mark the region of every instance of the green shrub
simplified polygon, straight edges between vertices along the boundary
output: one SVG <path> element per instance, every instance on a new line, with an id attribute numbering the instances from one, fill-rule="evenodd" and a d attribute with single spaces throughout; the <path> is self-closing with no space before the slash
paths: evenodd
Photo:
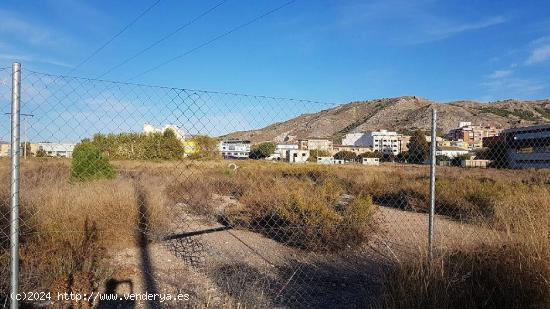
<path id="1" fill-rule="evenodd" d="M 290 169 L 282 171 L 283 178 L 271 178 L 270 184 L 251 185 L 239 199 L 240 205 L 232 207 L 223 219 L 231 225 L 241 226 L 263 234 L 287 245 L 311 251 L 331 252 L 351 248 L 357 248 L 367 240 L 374 225 L 373 214 L 375 209 L 370 197 L 365 195 L 359 195 L 355 197 L 344 198 L 346 192 L 343 185 L 337 180 L 333 180 L 322 176 L 322 170 Z"/>
<path id="2" fill-rule="evenodd" d="M 354 152 L 350 151 L 343 150 L 336 153 L 334 156 L 335 159 L 349 161 L 353 161 L 355 160 L 357 156 Z"/>
<path id="3" fill-rule="evenodd" d="M 255 159 L 261 159 L 266 158 L 272 155 L 275 151 L 276 147 L 274 143 L 269 142 L 265 142 L 253 146 L 250 153 L 250 158 Z"/>
<path id="4" fill-rule="evenodd" d="M 317 161 L 317 157 L 327 157 L 331 156 L 331 153 L 329 151 L 325 150 L 324 150 L 312 149 L 314 150 L 310 150 L 310 155 L 308 159 L 309 162 L 315 162 Z"/>
<path id="5" fill-rule="evenodd" d="M 85 140 L 75 146 L 73 153 L 73 157 L 71 167 L 71 179 L 77 181 L 87 181 L 103 179 L 111 179 L 115 178 L 116 174 L 114 169 L 109 162 L 106 156 L 103 155 L 97 147 L 87 140 Z"/>
<path id="6" fill-rule="evenodd" d="M 196 150 L 194 153 L 190 154 L 188 158 L 193 159 L 202 159 L 209 160 L 214 159 L 219 157 L 218 141 L 214 138 L 204 135 L 198 135 L 193 137 L 190 141 L 196 144 Z"/>
<path id="7" fill-rule="evenodd" d="M 411 137 L 408 146 L 408 161 L 412 163 L 418 164 L 422 164 L 426 160 L 427 160 L 429 156 L 430 148 L 429 144 L 426 140 L 426 136 L 418 129 Z"/>
<path id="8" fill-rule="evenodd" d="M 547 119 L 550 119 L 550 108 L 540 107 L 535 107 L 534 109 L 543 117 Z"/>
<path id="9" fill-rule="evenodd" d="M 90 142 L 103 154 L 113 160 L 170 160 L 183 158 L 184 154 L 184 150 L 182 142 L 178 139 L 174 131 L 169 129 L 162 133 L 151 133 L 147 134 L 143 133 L 99 134 L 96 134 Z"/>

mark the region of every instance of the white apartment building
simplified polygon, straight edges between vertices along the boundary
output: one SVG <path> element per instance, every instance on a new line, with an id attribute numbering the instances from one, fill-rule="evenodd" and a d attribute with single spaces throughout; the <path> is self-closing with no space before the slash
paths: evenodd
<path id="1" fill-rule="evenodd" d="M 359 133 L 348 133 L 342 140 L 342 145 L 349 146 L 362 146 L 371 148 L 374 151 L 378 151 L 387 154 L 391 153 L 395 155 L 403 151 L 407 144 L 403 142 L 403 135 L 399 134 L 396 132 L 384 130 L 378 131 L 370 131 Z"/>
<path id="2" fill-rule="evenodd" d="M 38 150 L 41 150 L 45 151 L 46 155 L 50 157 L 63 157 L 68 158 L 72 157 L 73 152 L 75 145 L 76 144 L 66 143 L 38 143 Z"/>
<path id="3" fill-rule="evenodd" d="M 223 158 L 228 159 L 246 159 L 249 157 L 251 149 L 250 141 L 246 140 L 226 140 L 228 141 L 223 141 L 219 143 L 219 150 Z"/>
<path id="4" fill-rule="evenodd" d="M 366 133 L 360 132 L 358 133 L 350 133 L 346 134 L 344 138 L 342 140 L 342 146 L 363 146 L 367 145 L 367 142 Z"/>
<path id="5" fill-rule="evenodd" d="M 392 154 L 396 155 L 403 151 L 404 146 L 402 140 L 402 135 L 396 132 L 384 130 L 378 131 L 370 131 L 362 133 L 355 133 L 347 134 L 341 143 L 344 145 L 365 146 L 370 148 L 374 151 L 378 151 L 387 154 Z"/>

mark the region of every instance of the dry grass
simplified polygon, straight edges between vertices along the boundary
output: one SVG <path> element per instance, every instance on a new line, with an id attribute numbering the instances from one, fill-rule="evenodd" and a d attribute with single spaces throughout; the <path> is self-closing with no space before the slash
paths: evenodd
<path id="1" fill-rule="evenodd" d="M 171 185 L 169 189 L 170 195 L 174 201 L 184 201 L 195 214 L 208 214 L 216 216 L 227 225 L 245 228 L 258 232 L 287 245 L 313 251 L 335 251 L 347 248 L 355 248 L 365 243 L 375 226 L 373 216 L 376 209 L 369 196 L 361 194 L 350 196 L 343 182 L 332 177 L 332 169 L 320 167 L 311 167 L 280 165 L 266 165 L 255 163 L 246 163 L 236 172 L 231 172 L 218 166 L 206 171 L 198 172 L 191 177 Z M 214 193 L 235 198 L 238 202 L 216 213 L 212 201 Z"/>
<path id="2" fill-rule="evenodd" d="M 136 246 L 136 234 L 140 228 L 140 203 L 145 203 L 147 212 L 146 233 L 154 239 L 167 233 L 172 217 L 170 206 L 179 203 L 187 205 L 188 211 L 199 215 L 222 220 L 227 224 L 250 229 L 287 244 L 310 251 L 333 251 L 361 246 L 376 230 L 373 218 L 377 205 L 390 206 L 412 211 L 425 211 L 428 204 L 428 171 L 421 167 L 395 168 L 386 166 L 367 168 L 359 166 L 332 167 L 312 165 L 298 166 L 260 162 L 238 162 L 239 168 L 236 172 L 227 168 L 228 162 L 112 162 L 119 174 L 116 179 L 82 183 L 69 183 L 70 160 L 29 160 L 23 163 L 21 188 L 22 242 L 21 254 L 25 289 L 67 289 L 68 282 L 78 283 L 82 289 L 96 289 L 98 283 L 111 271 L 105 266 L 111 250 Z M 550 171 L 465 170 L 458 168 L 440 168 L 437 186 L 437 212 L 455 220 L 481 225 L 505 235 L 497 242 L 481 247 L 464 246 L 449 252 L 440 252 L 430 266 L 422 258 L 415 261 L 405 260 L 388 271 L 382 289 L 381 305 L 389 308 L 420 307 L 539 307 L 549 298 L 550 214 Z M 0 192 L 0 290 L 6 290 L 7 243 L 9 199 L 9 186 L 1 186 Z M 3 183 L 9 183 L 8 161 L 3 159 L 0 163 L 0 178 Z M 222 209 L 215 200 L 220 196 L 228 196 L 236 201 Z"/>
<path id="3" fill-rule="evenodd" d="M 382 283 L 382 293 L 379 304 L 380 308 L 547 308 L 550 304 L 550 268 L 548 260 L 550 253 L 547 246 L 534 248 L 528 245 L 510 242 L 510 243 L 477 247 L 466 250 L 455 250 L 443 253 L 434 259 L 430 265 L 425 258 L 418 261 L 410 261 L 390 269 L 385 273 Z"/>
<path id="4" fill-rule="evenodd" d="M 22 215 L 21 248 L 22 280 L 23 288 L 30 290 L 50 289 L 61 292 L 78 289 L 77 284 L 86 293 L 97 288 L 98 283 L 110 270 L 105 269 L 103 261 L 107 256 L 107 251 L 122 247 L 135 246 L 140 216 L 136 186 L 143 187 L 149 215 L 147 231 L 152 236 L 165 234 L 169 217 L 168 212 L 168 201 L 165 196 L 163 183 L 158 176 L 130 178 L 120 174 L 117 179 L 80 183 L 69 182 L 70 161 L 61 160 L 29 161 L 22 164 L 21 187 L 21 209 Z M 9 188 L 3 187 L 0 196 L 2 214 L 7 213 L 9 196 Z M 3 167 L 0 177 L 4 183 L 9 183 L 7 169 Z M 7 244 L 4 233 L 0 242 Z M 73 286 L 67 287 L 67 282 L 71 282 Z M 8 254 L 4 250 L 3 257 Z M 2 224 L 3 232 L 6 225 Z"/>

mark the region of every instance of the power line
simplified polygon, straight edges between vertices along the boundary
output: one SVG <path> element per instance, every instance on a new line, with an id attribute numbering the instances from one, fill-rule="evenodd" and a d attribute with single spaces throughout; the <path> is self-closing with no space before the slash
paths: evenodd
<path id="1" fill-rule="evenodd" d="M 224 33 L 215 37 L 192 48 L 188 50 L 183 53 L 169 59 L 134 76 L 125 81 L 130 81 L 159 68 L 163 66 L 187 55 L 218 40 L 227 36 L 247 26 L 248 26 L 269 15 L 276 12 L 293 3 L 297 0 L 292 0 L 287 2 L 282 5 L 268 11 L 244 23 L 239 25 Z"/>
<path id="2" fill-rule="evenodd" d="M 95 78 L 101 78 L 136 58 L 152 48 L 184 29 L 193 24 L 200 19 L 205 16 L 209 14 L 217 8 L 226 2 L 228 0 L 223 0 L 218 3 L 212 7 L 203 12 L 199 15 L 193 19 L 169 33 L 164 36 L 150 45 L 131 56 L 119 63 L 111 67 L 101 74 Z"/>
<path id="3" fill-rule="evenodd" d="M 95 50 L 87 57 L 71 69 L 69 70 L 67 74 L 74 72 L 76 70 L 91 59 L 118 37 L 139 20 L 139 19 L 145 15 L 158 4 L 162 0 L 158 0 L 152 4 L 136 17 L 128 24 L 121 30 L 104 43 L 104 44 Z"/>

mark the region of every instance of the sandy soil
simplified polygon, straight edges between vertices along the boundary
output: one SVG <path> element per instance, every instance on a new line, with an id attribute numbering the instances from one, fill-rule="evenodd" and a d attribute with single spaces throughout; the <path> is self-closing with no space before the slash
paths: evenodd
<path id="1" fill-rule="evenodd" d="M 380 231 L 360 250 L 330 254 L 312 253 L 290 247 L 257 233 L 242 229 L 229 228 L 212 219 L 185 213 L 185 205 L 180 205 L 180 209 L 171 228 L 172 232 L 161 240 L 139 247 L 113 253 L 112 264 L 118 271 L 110 287 L 106 285 L 102 291 L 110 290 L 121 294 L 130 292 L 141 293 L 189 293 L 190 301 L 170 303 L 148 302 L 150 307 L 196 308 L 243 307 L 282 308 L 361 308 L 373 304 L 377 279 L 387 264 L 409 258 L 417 258 L 426 254 L 428 222 L 428 215 L 380 206 L 376 215 Z M 449 248 L 488 241 L 494 236 L 477 226 L 462 224 L 440 216 L 435 217 L 435 241 L 440 248 Z M 101 304 L 100 308 L 146 308 L 144 301 L 124 304 L 110 302 Z M 219 197 L 219 205 L 236 202 L 226 197 Z"/>

